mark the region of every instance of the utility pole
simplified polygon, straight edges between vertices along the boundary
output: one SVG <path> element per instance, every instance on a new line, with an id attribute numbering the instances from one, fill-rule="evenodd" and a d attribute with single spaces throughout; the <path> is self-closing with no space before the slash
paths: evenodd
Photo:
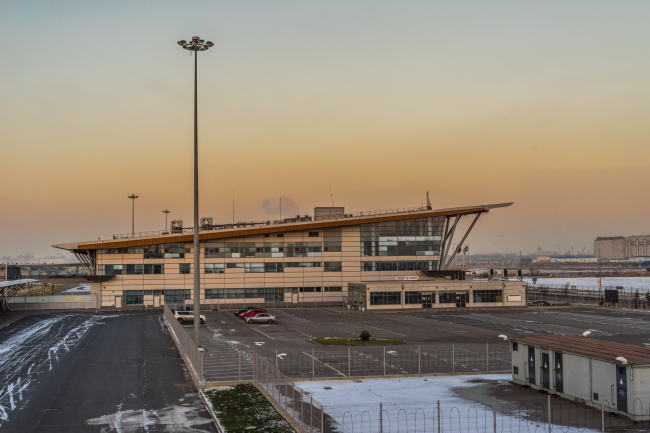
<path id="1" fill-rule="evenodd" d="M 134 235 L 134 201 L 140 196 L 136 196 L 135 194 L 133 194 L 127 197 L 130 199 L 132 199 L 132 238 Z"/>
<path id="2" fill-rule="evenodd" d="M 198 92 L 198 79 L 197 75 L 198 65 L 198 52 L 207 50 L 214 45 L 212 42 L 202 40 L 198 36 L 194 36 L 190 42 L 183 40 L 177 42 L 181 47 L 194 53 L 195 58 L 194 79 L 194 223 L 193 251 L 194 259 L 194 339 L 197 348 L 201 348 L 200 341 L 200 257 L 199 232 L 199 203 L 198 180 L 198 112 L 197 106 Z"/>

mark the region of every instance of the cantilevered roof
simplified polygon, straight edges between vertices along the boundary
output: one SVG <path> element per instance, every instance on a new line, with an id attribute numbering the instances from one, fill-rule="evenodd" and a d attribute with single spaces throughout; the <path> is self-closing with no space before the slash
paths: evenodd
<path id="1" fill-rule="evenodd" d="M 21 279 L 19 280 L 12 280 L 1 282 L 0 283 L 0 289 L 3 288 L 11 287 L 24 284 L 38 282 L 38 280 L 34 279 Z"/>
<path id="2" fill-rule="evenodd" d="M 213 240 L 237 237 L 307 230 L 312 230 L 333 227 L 341 227 L 380 222 L 407 220 L 428 217 L 466 215 L 486 212 L 491 209 L 511 206 L 513 202 L 436 210 L 422 210 L 396 213 L 365 215 L 361 216 L 345 217 L 312 221 L 290 223 L 272 224 L 259 226 L 230 228 L 226 229 L 202 230 L 199 235 L 200 241 Z M 53 247 L 68 250 L 90 250 L 123 248 L 170 243 L 188 243 L 193 241 L 193 233 L 180 233 L 174 234 L 140 237 L 60 244 L 53 245 Z"/>
<path id="3" fill-rule="evenodd" d="M 517 338 L 512 338 L 511 341 L 525 344 L 531 346 L 538 346 L 564 352 L 578 354 L 601 359 L 616 360 L 617 357 L 625 357 L 629 364 L 650 364 L 650 348 L 624 343 L 594 339 L 581 336 L 549 335 L 551 336 L 541 336 Z"/>

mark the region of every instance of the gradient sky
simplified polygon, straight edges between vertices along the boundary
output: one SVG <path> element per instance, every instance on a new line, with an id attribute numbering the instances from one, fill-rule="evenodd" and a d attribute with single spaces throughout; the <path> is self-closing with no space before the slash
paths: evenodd
<path id="1" fill-rule="evenodd" d="M 301 214 L 312 214 L 314 206 L 330 205 L 330 183 L 335 203 L 350 212 L 422 205 L 428 189 L 435 208 L 515 201 L 513 207 L 493 211 L 480 221 L 469 240 L 473 252 L 532 251 L 540 244 L 545 250 L 566 252 L 568 248 L 592 250 L 597 235 L 649 234 L 650 136 L 650 1 L 571 1 L 560 2 L 478 1 L 180 1 L 40 1 L 0 1 L 0 223 L 0 255 L 53 254 L 50 244 L 110 237 L 131 230 L 131 194 L 136 193 L 136 231 L 163 229 L 165 209 L 192 225 L 193 58 L 175 42 L 198 35 L 216 44 L 209 52 L 199 54 L 199 122 L 201 215 L 227 222 L 232 219 L 232 194 L 235 190 L 236 220 L 273 219 L 259 206 L 282 195 L 295 201 Z"/>

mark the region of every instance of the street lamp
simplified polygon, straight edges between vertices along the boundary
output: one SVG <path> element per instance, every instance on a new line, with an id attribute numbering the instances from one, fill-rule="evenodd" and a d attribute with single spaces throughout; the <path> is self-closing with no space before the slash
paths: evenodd
<path id="1" fill-rule="evenodd" d="M 200 263 L 199 230 L 198 201 L 199 201 L 198 186 L 198 132 L 197 109 L 197 81 L 198 51 L 205 51 L 214 45 L 212 42 L 203 40 L 195 35 L 189 43 L 184 40 L 176 42 L 184 49 L 194 52 L 195 60 L 194 83 L 194 240 L 194 305 L 194 318 L 200 318 Z M 200 320 L 194 320 L 194 340 L 197 347 L 200 348 Z"/>
<path id="2" fill-rule="evenodd" d="M 168 214 L 172 211 L 166 210 L 161 211 L 164 213 L 165 213 L 165 230 L 167 230 L 167 222 L 168 220 L 167 221 Z"/>
<path id="3" fill-rule="evenodd" d="M 135 194 L 133 194 L 127 197 L 130 199 L 132 199 L 132 236 L 134 236 L 134 201 L 140 196 L 136 196 Z"/>

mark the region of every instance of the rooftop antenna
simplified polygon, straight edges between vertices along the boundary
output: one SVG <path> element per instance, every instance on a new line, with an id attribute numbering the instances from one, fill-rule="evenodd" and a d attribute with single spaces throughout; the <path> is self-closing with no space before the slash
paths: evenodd
<path id="1" fill-rule="evenodd" d="M 280 222 L 282 219 L 282 195 L 280 190 L 280 199 L 279 203 L 280 217 Z"/>
<path id="2" fill-rule="evenodd" d="M 432 209 L 432 207 L 429 195 L 429 191 L 427 191 L 426 194 L 427 209 L 430 210 Z"/>
<path id="3" fill-rule="evenodd" d="M 235 204 L 234 193 L 234 189 L 233 191 L 232 212 L 232 220 L 234 226 L 235 220 Z"/>
<path id="4" fill-rule="evenodd" d="M 329 182 L 329 186 L 331 199 L 332 207 L 334 207 L 334 203 L 332 191 L 331 186 L 331 182 Z"/>

